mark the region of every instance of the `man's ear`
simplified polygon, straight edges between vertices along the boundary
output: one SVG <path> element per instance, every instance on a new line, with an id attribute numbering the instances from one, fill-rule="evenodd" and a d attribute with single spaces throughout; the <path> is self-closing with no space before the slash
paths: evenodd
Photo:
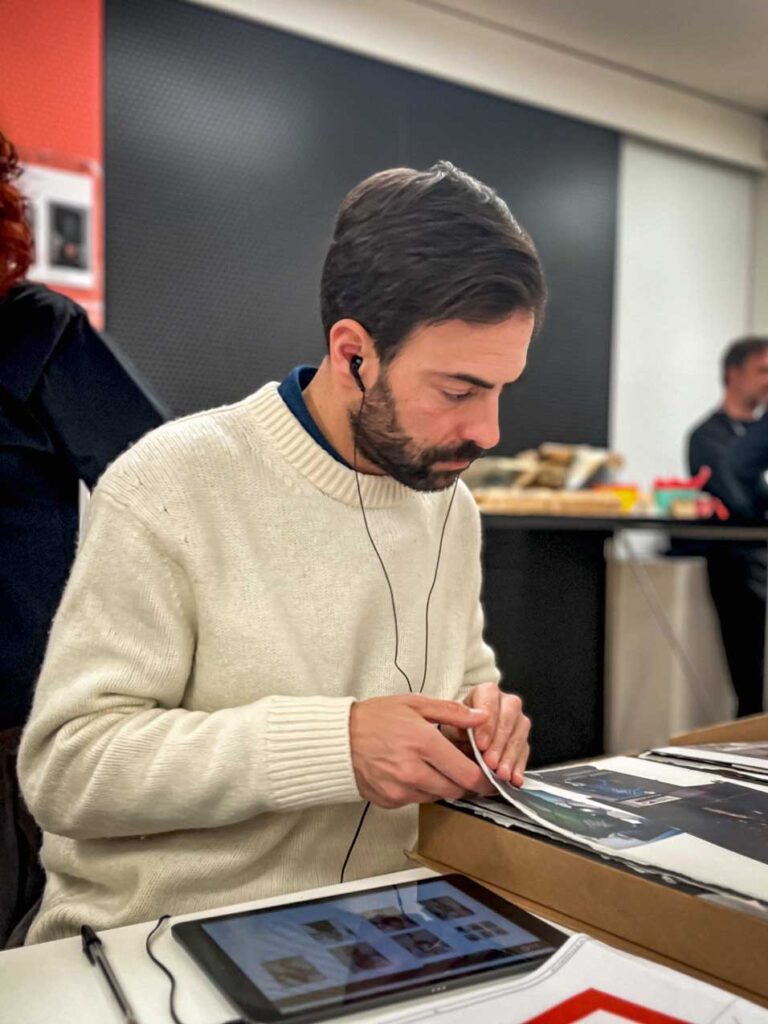
<path id="1" fill-rule="evenodd" d="M 347 318 L 335 323 L 331 328 L 328 339 L 329 359 L 334 377 L 345 387 L 360 388 L 356 378 L 351 369 L 351 363 L 353 359 L 361 361 L 357 368 L 361 377 L 366 375 L 364 368 L 370 373 L 374 367 L 374 375 L 378 367 L 378 361 L 373 340 L 367 331 L 358 321 Z"/>

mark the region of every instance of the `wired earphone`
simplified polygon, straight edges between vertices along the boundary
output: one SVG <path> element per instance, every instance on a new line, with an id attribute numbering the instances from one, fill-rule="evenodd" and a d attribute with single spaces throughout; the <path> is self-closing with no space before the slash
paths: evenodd
<path id="1" fill-rule="evenodd" d="M 360 375 L 360 369 L 363 364 L 363 358 L 359 355 L 354 355 L 349 362 L 350 372 L 362 394 L 353 440 L 353 463 L 359 503 L 367 536 L 380 565 L 388 588 L 393 616 L 395 646 L 393 660 L 394 666 L 403 678 L 410 692 L 422 694 L 426 681 L 428 668 L 429 646 L 429 613 L 431 598 L 436 584 L 446 528 L 458 485 L 458 477 L 454 484 L 441 530 L 434 573 L 427 597 L 425 608 L 425 638 L 424 663 L 421 683 L 418 690 L 414 690 L 408 675 L 398 662 L 399 648 L 399 626 L 393 587 L 383 559 L 371 532 L 363 499 L 357 463 L 357 444 L 359 419 L 362 415 L 366 399 L 366 387 Z M 340 875 L 340 882 L 344 882 L 344 874 L 361 831 L 371 805 L 369 800 L 365 805 L 343 863 Z"/>

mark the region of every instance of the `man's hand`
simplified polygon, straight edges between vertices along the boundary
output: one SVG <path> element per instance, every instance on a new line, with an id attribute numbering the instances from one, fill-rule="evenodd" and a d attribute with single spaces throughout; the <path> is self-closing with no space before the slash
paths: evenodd
<path id="1" fill-rule="evenodd" d="M 465 699 L 465 704 L 474 709 L 485 710 L 486 716 L 483 722 L 474 728 L 474 738 L 486 764 L 503 780 L 518 786 L 523 785 L 523 775 L 530 752 L 528 741 L 531 724 L 530 720 L 523 712 L 520 696 L 503 693 L 496 683 L 484 683 L 474 687 Z M 467 737 L 448 730 L 443 730 L 462 746 Z"/>
<path id="2" fill-rule="evenodd" d="M 442 725 L 466 734 L 466 728 L 484 729 L 489 713 L 486 707 L 475 706 L 413 694 L 368 699 L 352 705 L 350 715 L 350 738 L 353 767 L 361 796 L 377 806 L 392 809 L 414 803 L 431 802 L 438 799 L 457 799 L 467 790 L 485 792 L 489 786 L 475 760 L 463 753 L 434 726 Z"/>

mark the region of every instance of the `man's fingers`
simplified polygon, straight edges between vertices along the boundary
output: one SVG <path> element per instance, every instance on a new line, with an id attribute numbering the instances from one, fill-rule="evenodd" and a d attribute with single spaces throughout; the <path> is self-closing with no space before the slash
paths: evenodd
<path id="1" fill-rule="evenodd" d="M 501 778 L 507 781 L 511 780 L 515 771 L 521 776 L 527 763 L 528 751 L 528 738 L 530 730 L 530 721 L 525 715 L 521 715 L 518 720 L 511 736 L 507 742 L 499 762 L 497 772 Z"/>
<path id="2" fill-rule="evenodd" d="M 417 774 L 413 777 L 413 784 L 416 789 L 432 794 L 432 799 L 458 799 L 465 793 L 466 787 L 458 785 L 428 764 L 424 764 Z"/>
<path id="3" fill-rule="evenodd" d="M 484 752 L 486 763 L 494 770 L 499 770 L 503 761 L 507 746 L 517 727 L 522 714 L 522 700 L 516 695 L 504 694 L 501 700 L 494 734 L 487 748 Z"/>
<path id="4" fill-rule="evenodd" d="M 530 753 L 529 743 L 525 743 L 514 769 L 513 769 L 511 781 L 518 786 L 522 786 L 524 781 L 524 773 Z"/>
<path id="5" fill-rule="evenodd" d="M 435 730 L 424 753 L 425 760 L 439 773 L 463 791 L 471 790 L 477 792 L 483 784 L 484 776 L 482 770 L 475 760 L 465 755 L 453 744 Z"/>
<path id="6" fill-rule="evenodd" d="M 484 683 L 476 686 L 471 692 L 471 706 L 476 709 L 481 709 L 487 711 L 487 718 L 484 723 L 476 727 L 474 733 L 478 748 L 483 752 L 489 747 L 498 728 L 498 721 L 501 705 L 502 695 L 497 683 Z"/>
<path id="7" fill-rule="evenodd" d="M 436 797 L 429 791 L 414 787 L 403 791 L 402 798 L 399 802 L 393 805 L 392 809 L 413 804 L 431 803 L 435 801 Z"/>
<path id="8" fill-rule="evenodd" d="M 487 710 L 468 707 L 462 703 L 414 695 L 411 706 L 427 721 L 441 725 L 452 726 L 464 730 L 478 726 L 486 720 Z"/>
<path id="9" fill-rule="evenodd" d="M 471 747 L 466 730 L 460 730 L 451 726 L 441 725 L 440 730 L 441 734 L 452 742 L 460 747 L 466 746 Z"/>
<path id="10" fill-rule="evenodd" d="M 498 792 L 496 788 L 487 778 L 483 773 L 480 782 L 473 791 L 474 792 L 480 795 L 494 797 L 498 795 Z"/>

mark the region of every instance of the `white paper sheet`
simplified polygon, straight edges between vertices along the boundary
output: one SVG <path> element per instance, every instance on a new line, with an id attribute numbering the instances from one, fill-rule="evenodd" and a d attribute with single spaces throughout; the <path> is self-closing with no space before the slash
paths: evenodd
<path id="1" fill-rule="evenodd" d="M 693 746 L 673 746 L 653 749 L 652 753 L 664 757 L 668 756 L 687 761 L 699 761 L 753 770 L 765 776 L 765 780 L 768 784 L 768 741 L 759 743 L 736 742 Z"/>
<path id="2" fill-rule="evenodd" d="M 768 1024 L 768 1011 L 729 993 L 672 970 L 609 947 L 584 935 L 574 935 L 542 968 L 521 978 L 465 990 L 459 994 L 408 1006 L 375 1017 L 384 1024 L 418 1024 L 425 1020 L 437 1024 L 466 1024 L 473 1021 L 485 1024 L 540 1024 L 616 1024 L 630 1022 L 646 1024 L 716 1024 Z"/>

